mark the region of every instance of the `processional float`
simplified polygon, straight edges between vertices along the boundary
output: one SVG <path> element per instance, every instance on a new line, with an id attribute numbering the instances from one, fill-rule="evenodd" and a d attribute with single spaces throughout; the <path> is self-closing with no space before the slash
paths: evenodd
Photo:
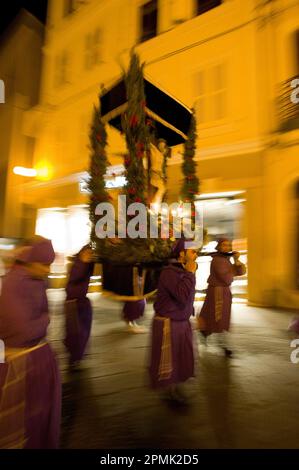
<path id="1" fill-rule="evenodd" d="M 144 238 L 126 238 L 126 228 L 132 218 L 125 210 L 121 236 L 118 224 L 115 236 L 100 238 L 99 233 L 100 218 L 96 209 L 99 203 L 112 202 L 109 194 L 105 187 L 105 174 L 109 164 L 106 151 L 107 141 L 106 125 L 112 126 L 122 134 L 126 142 L 127 151 L 124 157 L 125 176 L 127 182 L 123 189 L 123 193 L 126 197 L 126 207 L 131 203 L 142 203 L 149 208 L 150 204 L 159 206 L 165 199 L 166 191 L 166 175 L 167 161 L 170 157 L 172 147 L 181 144 L 187 144 L 191 134 L 195 135 L 195 119 L 191 110 L 143 76 L 143 68 L 137 55 L 133 52 L 128 72 L 110 88 L 100 92 L 99 107 L 94 109 L 94 116 L 90 134 L 91 154 L 89 175 L 90 205 L 90 218 L 92 226 L 91 239 L 99 261 L 102 265 L 102 286 L 105 292 L 111 292 L 121 300 L 136 300 L 145 298 L 155 292 L 160 271 L 169 258 L 173 241 L 168 237 L 151 238 L 148 233 L 149 227 L 146 223 Z M 193 203 L 194 195 L 198 189 L 198 178 L 191 175 L 186 180 L 189 185 L 189 201 Z M 188 144 L 193 157 L 195 145 L 195 140 Z M 161 225 L 161 220 L 157 218 L 156 223 Z M 148 210 L 147 219 L 152 214 Z M 192 160 L 193 170 L 196 165 Z"/>

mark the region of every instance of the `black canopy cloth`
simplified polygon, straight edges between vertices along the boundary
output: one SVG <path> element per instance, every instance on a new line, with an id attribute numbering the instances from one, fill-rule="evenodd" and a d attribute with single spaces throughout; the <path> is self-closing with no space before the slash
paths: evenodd
<path id="1" fill-rule="evenodd" d="M 111 296 L 116 300 L 129 301 L 139 300 L 150 297 L 155 294 L 160 273 L 166 262 L 154 263 L 148 263 L 132 265 L 116 263 L 113 263 L 107 260 L 102 261 L 103 284 L 102 286 L 106 295 Z M 143 282 L 140 284 L 140 279 Z"/>
<path id="2" fill-rule="evenodd" d="M 154 121 L 157 138 L 166 140 L 169 147 L 183 143 L 187 140 L 187 136 L 190 125 L 192 113 L 190 109 L 174 98 L 156 86 L 148 80 L 144 78 L 144 88 L 146 99 L 146 104 L 145 111 L 147 116 Z M 104 123 L 108 123 L 120 131 L 122 131 L 121 117 L 127 108 L 128 104 L 126 93 L 126 87 L 124 79 L 121 79 L 111 88 L 103 93 L 100 99 L 101 107 L 101 115 Z"/>

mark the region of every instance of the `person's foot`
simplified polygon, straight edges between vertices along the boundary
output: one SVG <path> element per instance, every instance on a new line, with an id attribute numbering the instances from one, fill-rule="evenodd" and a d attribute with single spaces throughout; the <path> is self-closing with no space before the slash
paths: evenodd
<path id="1" fill-rule="evenodd" d="M 199 331 L 200 335 L 200 340 L 201 344 L 204 344 L 202 345 L 207 346 L 207 334 L 203 331 Z"/>
<path id="2" fill-rule="evenodd" d="M 190 396 L 187 392 L 187 389 L 185 385 L 180 384 L 175 387 L 175 396 L 180 397 L 178 398 L 182 400 L 185 402 L 187 402 L 189 400 Z"/>
<path id="3" fill-rule="evenodd" d="M 224 353 L 226 357 L 230 358 L 234 355 L 233 354 L 232 350 L 229 349 L 225 347 L 223 348 L 224 352 Z"/>
<path id="4" fill-rule="evenodd" d="M 127 327 L 129 332 L 137 334 L 144 333 L 146 333 L 148 330 L 142 326 L 139 325 L 135 322 L 129 322 Z"/>
<path id="5" fill-rule="evenodd" d="M 70 361 L 69 364 L 69 368 L 70 372 L 75 372 L 80 370 L 80 365 L 81 365 L 80 361 Z"/>
<path id="6" fill-rule="evenodd" d="M 162 399 L 170 402 L 173 404 L 185 405 L 188 401 L 186 395 L 177 387 L 172 387 L 162 392 L 161 397 Z"/>

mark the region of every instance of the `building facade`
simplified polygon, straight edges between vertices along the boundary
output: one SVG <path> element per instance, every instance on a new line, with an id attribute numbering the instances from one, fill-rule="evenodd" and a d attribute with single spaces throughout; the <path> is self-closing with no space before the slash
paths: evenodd
<path id="1" fill-rule="evenodd" d="M 188 106 L 195 108 L 197 119 L 197 170 L 201 182 L 200 197 L 211 238 L 221 234 L 231 235 L 236 241 L 236 246 L 247 252 L 248 270 L 248 302 L 254 305 L 296 307 L 299 302 L 299 222 L 298 218 L 299 142 L 298 105 L 290 99 L 292 91 L 292 79 L 299 75 L 299 4 L 293 0 L 153 0 L 98 0 L 72 1 L 50 0 L 43 57 L 42 78 L 39 104 L 24 114 L 23 130 L 27 137 L 35 138 L 34 166 L 40 169 L 40 179 L 31 181 L 22 186 L 24 201 L 33 213 L 38 210 L 37 229 L 56 240 L 56 248 L 61 254 L 75 250 L 88 236 L 87 195 L 79 190 L 79 183 L 88 167 L 88 139 L 93 107 L 97 102 L 101 86 L 109 87 L 122 73 L 122 69 L 128 65 L 130 49 L 134 46 L 145 63 L 145 74 L 153 82 Z M 168 197 L 171 202 L 179 199 L 181 148 L 174 148 L 168 171 Z M 124 146 L 123 138 L 113 129 L 109 129 L 109 159 L 112 165 L 121 165 Z"/>
<path id="2" fill-rule="evenodd" d="M 0 237 L 20 237 L 27 229 L 33 231 L 35 214 L 29 214 L 22 202 L 22 184 L 26 181 L 13 173 L 14 166 L 32 167 L 33 161 L 35 139 L 31 136 L 25 135 L 23 131 L 23 113 L 37 104 L 39 99 L 40 80 L 44 27 L 36 18 L 25 10 L 21 10 L 13 22 L 0 38 L 0 75 L 3 85 L 3 100 L 0 106 L 0 139 L 1 145 L 0 168 Z M 27 224 L 33 224 L 30 228 Z"/>

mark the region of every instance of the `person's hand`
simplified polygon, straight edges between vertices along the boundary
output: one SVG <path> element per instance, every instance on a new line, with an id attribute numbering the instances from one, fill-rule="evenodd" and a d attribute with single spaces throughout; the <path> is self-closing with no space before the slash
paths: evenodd
<path id="1" fill-rule="evenodd" d="M 94 261 L 94 258 L 93 253 L 91 249 L 87 249 L 83 251 L 82 252 L 80 255 L 80 260 L 85 263 L 90 263 Z"/>
<path id="2" fill-rule="evenodd" d="M 233 257 L 235 262 L 239 261 L 240 253 L 238 252 L 234 252 Z"/>
<path id="3" fill-rule="evenodd" d="M 184 266 L 184 267 L 188 272 L 195 273 L 197 269 L 197 264 L 196 262 L 192 260 L 188 260 Z"/>

